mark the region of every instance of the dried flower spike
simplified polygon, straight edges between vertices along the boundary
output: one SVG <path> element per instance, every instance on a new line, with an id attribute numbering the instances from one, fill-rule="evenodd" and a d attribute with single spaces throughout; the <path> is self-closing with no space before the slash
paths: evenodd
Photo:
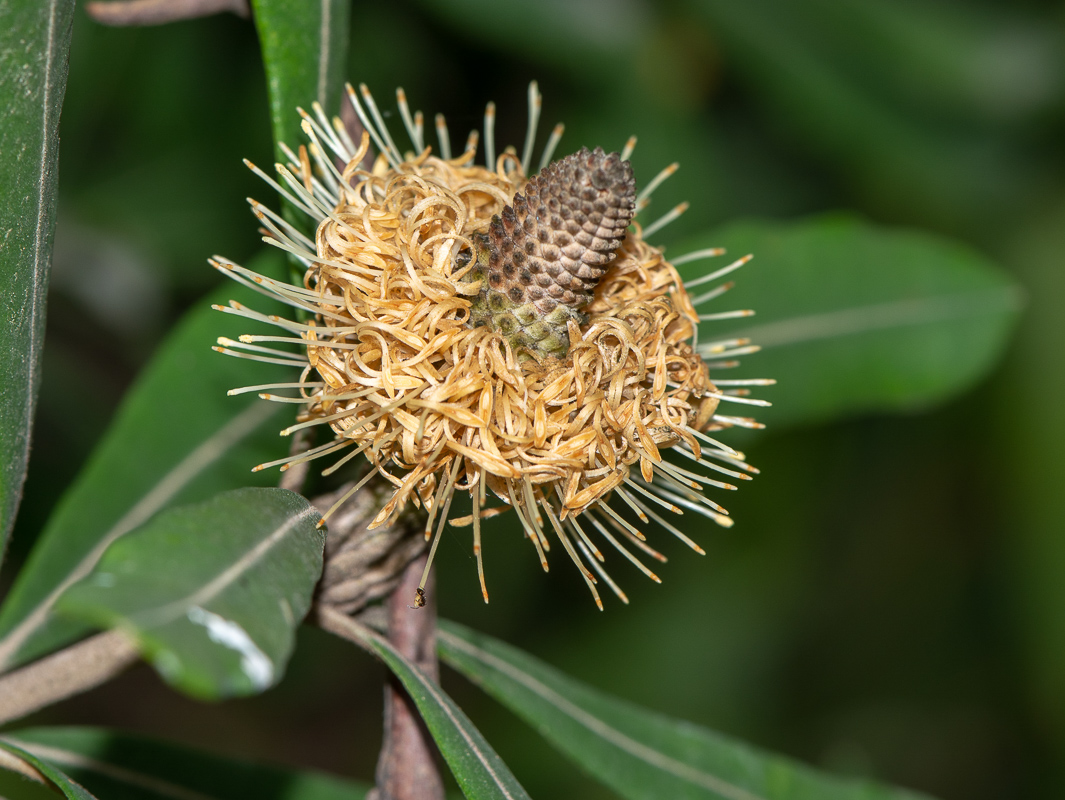
<path id="1" fill-rule="evenodd" d="M 302 286 L 276 281 L 216 256 L 212 264 L 233 279 L 312 315 L 307 322 L 263 315 L 235 302 L 219 310 L 278 326 L 286 335 L 220 339 L 217 349 L 235 356 L 301 367 L 299 381 L 232 390 L 302 406 L 297 421 L 282 434 L 317 425 L 330 428 L 334 438 L 306 452 L 256 467 L 289 466 L 324 456 L 339 455 L 326 474 L 361 455 L 372 467 L 347 498 L 377 475 L 392 484 L 393 493 L 370 526 L 384 525 L 409 504 L 424 509 L 431 561 L 445 524 L 470 527 L 485 601 L 481 520 L 500 513 L 514 513 L 546 571 L 551 541 L 559 542 L 580 571 L 600 607 L 599 580 L 628 601 L 602 565 L 607 558 L 595 542 L 605 542 L 657 582 L 639 554 L 664 562 L 640 528 L 653 521 L 701 553 L 701 548 L 659 513 L 691 511 L 722 526 L 732 525 L 727 511 L 702 493 L 707 486 L 730 490 L 755 472 L 739 453 L 708 434 L 731 426 L 762 427 L 750 418 L 719 413 L 720 404 L 768 405 L 746 394 L 769 380 L 710 380 L 710 372 L 736 366 L 735 357 L 758 349 L 743 338 L 696 343 L 698 322 L 753 314 L 745 310 L 699 316 L 695 308 L 727 292 L 728 282 L 691 299 L 674 265 L 722 254 L 715 248 L 668 261 L 643 238 L 680 214 L 685 203 L 643 229 L 632 218 L 675 165 L 666 168 L 637 196 L 628 159 L 634 139 L 618 154 L 584 150 L 548 165 L 563 128 L 556 126 L 541 159 L 542 173 L 527 179 L 541 101 L 534 83 L 529 94 L 530 126 L 521 158 L 511 147 L 495 156 L 493 104 L 485 115 L 486 166 L 474 164 L 480 134 L 472 131 L 462 152 L 453 156 L 446 121 L 437 115 L 438 153 L 426 145 L 421 113 L 411 114 L 401 89 L 396 94 L 414 152 L 400 152 L 366 86 L 348 92 L 366 131 L 357 147 L 339 121 L 301 112 L 311 145 L 277 167 L 280 183 L 248 165 L 317 224 L 313 242 L 276 213 L 253 201 L 252 209 L 268 232 L 265 241 L 295 255 L 307 268 Z M 469 496 L 473 513 L 451 518 L 452 501 L 458 491 Z M 747 256 L 687 286 L 712 283 L 747 262 Z M 271 348 L 273 342 L 297 343 L 303 354 Z M 379 152 L 370 169 L 363 168 L 372 140 Z"/>
<path id="2" fill-rule="evenodd" d="M 481 291 L 470 308 L 473 326 L 487 325 L 500 332 L 513 349 L 541 356 L 565 356 L 569 348 L 568 325 L 571 320 L 579 325 L 586 321 L 580 310 L 591 300 L 593 291 L 620 246 L 635 212 L 635 183 L 630 164 L 615 153 L 607 155 L 599 148 L 590 153 L 586 148 L 555 162 L 531 179 L 498 216 L 492 218 L 488 233 L 474 235 L 477 259 L 475 274 L 483 280 Z"/>

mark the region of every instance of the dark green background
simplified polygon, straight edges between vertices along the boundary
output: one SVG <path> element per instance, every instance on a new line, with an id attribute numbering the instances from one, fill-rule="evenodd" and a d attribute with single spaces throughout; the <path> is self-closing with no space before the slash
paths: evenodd
<path id="1" fill-rule="evenodd" d="M 618 148 L 632 132 L 641 139 L 632 160 L 641 184 L 674 159 L 682 170 L 654 195 L 660 212 L 687 198 L 693 208 L 662 237 L 675 242 L 742 217 L 784 219 L 845 208 L 883 224 L 913 226 L 962 240 L 999 262 L 1025 286 L 1030 304 L 1000 371 L 961 399 L 919 415 L 858 418 L 826 427 L 770 431 L 743 444 L 764 474 L 728 500 L 737 527 L 702 536 L 707 559 L 667 541 L 662 587 L 620 567 L 614 571 L 633 603 L 597 612 L 577 574 L 557 557 L 544 577 L 530 547 L 502 524 L 484 532 L 491 606 L 482 605 L 467 530 L 449 531 L 439 548 L 440 613 L 499 636 L 607 691 L 834 770 L 868 775 L 949 798 L 1057 798 L 1065 791 L 1065 427 L 1060 399 L 1065 389 L 1065 150 L 1065 7 L 1060 3 L 890 2 L 883 0 L 600 2 L 428 2 L 354 5 L 349 78 L 369 83 L 384 108 L 401 84 L 416 108 L 447 113 L 454 141 L 479 124 L 485 100 L 499 104 L 499 142 L 523 142 L 526 84 L 536 78 L 544 95 L 543 131 L 560 119 L 568 124 L 561 153 L 585 145 Z M 258 248 L 256 225 L 242 198 L 273 199 L 239 161 L 272 161 L 268 104 L 253 25 L 225 16 L 149 30 L 108 30 L 78 13 L 61 132 L 59 215 L 42 390 L 27 488 L 4 576 L 5 586 L 58 497 L 104 429 L 122 393 L 175 318 L 218 281 L 204 259 L 215 252 L 245 262 Z M 231 753 L 370 778 L 378 744 L 382 670 L 366 657 L 314 630 L 304 630 L 285 682 L 264 697 L 202 706 L 170 692 L 143 666 L 100 691 L 37 715 L 35 722 L 113 724 Z M 443 682 L 534 797 L 611 797 L 552 752 L 537 736 L 453 674 Z M 781 406 L 788 402 L 783 385 L 764 394 Z M 758 280 L 754 263 L 739 280 Z"/>

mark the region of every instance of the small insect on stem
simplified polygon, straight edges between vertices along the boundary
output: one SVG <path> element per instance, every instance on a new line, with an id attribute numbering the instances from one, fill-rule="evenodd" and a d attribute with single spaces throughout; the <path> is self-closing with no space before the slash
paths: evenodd
<path id="1" fill-rule="evenodd" d="M 427 599 L 423 588 L 417 588 L 413 606 L 408 605 L 408 608 L 415 610 L 422 608 L 426 605 Z"/>

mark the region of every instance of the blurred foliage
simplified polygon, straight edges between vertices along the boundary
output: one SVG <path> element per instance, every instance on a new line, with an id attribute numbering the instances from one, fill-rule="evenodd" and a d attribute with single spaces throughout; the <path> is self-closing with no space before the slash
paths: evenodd
<path id="1" fill-rule="evenodd" d="M 641 184 L 675 159 L 682 169 L 654 194 L 660 214 L 686 198 L 693 208 L 659 236 L 678 243 L 740 217 L 780 219 L 844 209 L 876 221 L 952 236 L 1007 268 L 1025 287 L 1029 303 L 1002 369 L 966 397 L 919 416 L 875 417 L 748 437 L 743 445 L 763 474 L 729 500 L 737 527 L 700 538 L 708 559 L 667 544 L 662 586 L 622 575 L 632 606 L 597 612 L 576 575 L 561 568 L 544 577 L 530 551 L 498 541 L 514 534 L 486 524 L 484 545 L 493 603 L 481 603 L 467 531 L 448 532 L 439 549 L 440 613 L 502 638 L 604 691 L 836 771 L 881 779 L 948 798 L 1060 797 L 1065 790 L 1065 511 L 1064 316 L 1065 268 L 1065 7 L 1059 2 L 868 0 L 671 0 L 403 1 L 353 5 L 349 79 L 368 83 L 381 99 L 401 84 L 416 108 L 445 112 L 454 132 L 479 126 L 485 100 L 498 101 L 500 141 L 522 142 L 526 83 L 535 77 L 544 93 L 544 124 L 565 120 L 564 151 L 585 144 L 616 148 L 638 134 L 633 163 Z M 78 11 L 61 132 L 59 215 L 42 389 L 27 489 L 3 577 L 5 585 L 100 434 L 132 377 L 179 314 L 217 281 L 203 259 L 216 251 L 246 261 L 258 247 L 257 227 L 242 198 L 274 199 L 239 161 L 271 162 L 270 116 L 253 24 L 227 16 L 143 30 L 101 29 Z M 219 752 L 370 777 L 376 754 L 381 668 L 315 631 L 303 631 L 285 680 L 269 695 L 206 707 L 170 693 L 143 668 L 35 719 L 92 722 L 169 735 Z M 445 673 L 444 684 L 533 796 L 613 797 L 468 684 Z M 756 262 L 737 275 L 741 282 L 758 280 Z"/>
<path id="2" fill-rule="evenodd" d="M 68 800 L 96 800 L 96 797 L 75 781 L 69 778 L 48 761 L 37 757 L 28 751 L 8 741 L 0 740 L 0 748 L 9 754 L 17 757 L 46 779 L 50 789 L 53 788 Z M 31 797 L 36 793 L 31 791 Z"/>
<path id="3" fill-rule="evenodd" d="M 65 771 L 100 797 L 109 800 L 169 800 L 175 797 L 211 797 L 217 800 L 243 800 L 251 796 L 261 800 L 362 800 L 370 787 L 313 772 L 289 770 L 224 758 L 140 736 L 130 736 L 103 729 L 82 727 L 51 727 L 20 730 L 12 742 L 24 750 L 61 765 Z M 0 782 L 0 790 L 9 796 L 33 800 L 39 796 L 26 790 L 35 787 L 23 778 Z M 43 797 L 55 797 L 51 792 L 43 791 Z M 22 786 L 13 785 L 20 779 Z"/>

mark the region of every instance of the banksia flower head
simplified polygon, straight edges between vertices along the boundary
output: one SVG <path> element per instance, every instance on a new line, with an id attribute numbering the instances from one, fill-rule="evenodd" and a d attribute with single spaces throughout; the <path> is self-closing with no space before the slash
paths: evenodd
<path id="1" fill-rule="evenodd" d="M 529 176 L 541 99 L 534 83 L 529 92 L 530 124 L 521 158 L 513 147 L 495 154 L 493 104 L 485 111 L 485 167 L 474 163 L 480 136 L 472 131 L 461 153 L 453 155 L 446 121 L 436 116 L 437 150 L 425 144 L 422 114 L 411 114 L 401 89 L 396 97 L 414 151 L 401 153 L 366 86 L 347 91 L 365 129 L 357 147 L 340 121 L 301 112 L 310 147 L 284 151 L 290 163 L 276 165 L 280 183 L 248 165 L 316 223 L 313 241 L 273 211 L 251 200 L 269 243 L 294 254 L 306 268 L 302 285 L 286 285 L 216 256 L 211 264 L 230 277 L 302 311 L 305 321 L 266 316 L 233 301 L 221 311 L 277 325 L 286 335 L 219 339 L 218 351 L 301 368 L 299 381 L 232 390 L 302 405 L 297 422 L 281 433 L 327 425 L 333 438 L 306 451 L 255 469 L 338 455 L 326 474 L 361 455 L 371 469 L 345 496 L 350 497 L 376 475 L 392 484 L 392 494 L 369 527 L 385 525 L 409 505 L 424 509 L 431 559 L 445 525 L 471 526 L 483 596 L 488 599 L 483 569 L 481 519 L 513 512 L 546 570 L 551 541 L 559 543 L 579 569 L 600 608 L 599 579 L 628 602 L 603 566 L 606 557 L 595 541 L 606 542 L 655 581 L 659 580 L 636 553 L 664 562 L 640 529 L 653 521 L 698 551 L 702 549 L 659 512 L 692 513 L 730 527 L 729 512 L 702 493 L 706 487 L 729 489 L 755 471 L 738 452 L 708 434 L 731 426 L 762 427 L 750 418 L 719 413 L 721 402 L 766 405 L 745 395 L 764 380 L 711 380 L 710 371 L 735 366 L 734 357 L 758 349 L 742 338 L 696 345 L 698 322 L 750 315 L 748 310 L 699 315 L 695 309 L 732 286 L 721 284 L 692 299 L 686 288 L 715 281 L 748 261 L 749 256 L 685 286 L 674 266 L 723 253 L 715 248 L 668 261 L 645 238 L 683 212 L 685 203 L 645 228 L 633 218 L 676 165 L 665 169 L 638 194 L 628 160 L 635 138 L 618 154 L 584 150 L 551 162 L 563 126 L 555 126 L 535 176 Z M 458 491 L 469 496 L 473 513 L 452 518 L 452 502 Z M 300 355 L 263 345 L 275 342 L 297 343 Z M 372 141 L 379 153 L 366 168 Z"/>

